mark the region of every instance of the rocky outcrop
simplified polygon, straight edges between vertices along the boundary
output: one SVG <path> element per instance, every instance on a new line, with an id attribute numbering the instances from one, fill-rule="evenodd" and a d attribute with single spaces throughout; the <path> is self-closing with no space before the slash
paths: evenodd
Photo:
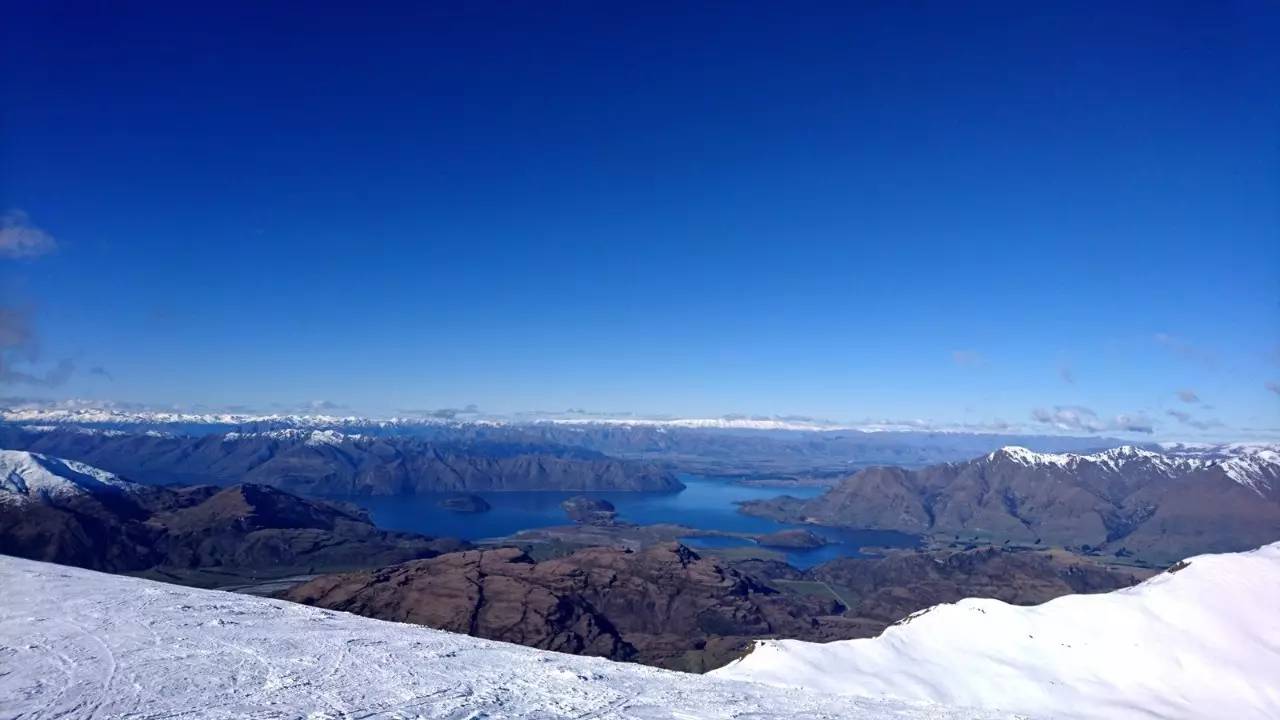
<path id="1" fill-rule="evenodd" d="M 69 429 L 33 430 L 0 425 L 0 447 L 27 450 L 80 461 L 149 484 L 231 484 L 241 482 L 261 484 L 308 496 L 404 495 L 422 492 L 537 491 L 675 491 L 683 487 L 671 472 L 648 462 L 616 459 L 590 450 L 553 445 L 481 442 L 442 444 L 409 437 L 377 437 L 323 430 L 294 430 L 190 436 Z"/>
<path id="2" fill-rule="evenodd" d="M 167 572 L 198 570 L 241 576 L 267 577 L 374 566 L 436 555 L 465 547 L 465 543 L 377 529 L 362 509 L 353 506 L 304 499 L 268 486 L 245 484 L 224 488 L 205 486 L 179 489 L 143 486 L 93 468 L 96 477 L 75 470 L 86 466 L 30 453 L 0 450 L 0 471 L 12 482 L 0 486 L 0 553 L 112 572 L 135 572 L 157 568 Z"/>
<path id="3" fill-rule="evenodd" d="M 543 648 L 636 661 L 679 669 L 699 671 L 722 665 L 746 649 L 751 639 L 765 637 L 799 637 L 818 640 L 851 636 L 850 624 L 836 614 L 842 609 L 833 601 L 781 592 L 677 543 L 637 552 L 608 548 L 585 549 L 566 557 L 536 563 L 518 549 L 502 549 L 462 552 L 373 571 L 320 577 L 286 592 L 286 599 L 384 619 L 408 622 Z"/>
<path id="4" fill-rule="evenodd" d="M 1237 551 L 1280 539 L 1280 496 L 1270 484 L 1241 482 L 1228 463 L 1190 461 L 1126 446 L 1090 456 L 1044 455 L 1010 447 L 972 461 L 931 466 L 918 470 L 881 466 L 860 471 L 818 498 L 806 501 L 788 497 L 743 503 L 742 511 L 789 522 L 897 530 L 911 533 L 1070 547 L 1085 551 L 1136 556 L 1158 564 L 1199 553 Z"/>

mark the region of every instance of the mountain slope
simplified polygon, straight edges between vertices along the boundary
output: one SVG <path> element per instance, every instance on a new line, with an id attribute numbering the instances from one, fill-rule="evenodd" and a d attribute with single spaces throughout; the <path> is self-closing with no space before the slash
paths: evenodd
<path id="1" fill-rule="evenodd" d="M 543 651 L 261 598 L 189 588 L 0 556 L 0 583 L 6 598 L 0 605 L 0 699 L 0 718 L 102 718 L 138 716 L 193 719 L 385 717 L 463 718 L 649 720 L 839 720 L 987 720 L 1012 717 L 1002 713 L 801 692 Z"/>
<path id="2" fill-rule="evenodd" d="M 966 600 L 920 612 L 871 639 L 816 644 L 799 641 L 762 641 L 751 654 L 713 675 L 824 692 L 970 705 L 1059 718 L 1188 718 L 1221 717 L 1242 720 L 1280 717 L 1280 686 L 1275 683 L 1280 661 L 1280 618 L 1274 607 L 1280 595 L 1280 542 L 1250 552 L 1193 557 L 1135 587 L 1104 594 L 1066 596 L 1035 607 L 1015 607 L 996 600 Z"/>
<path id="3" fill-rule="evenodd" d="M 808 501 L 785 498 L 744 504 L 743 511 L 790 521 L 899 530 L 925 534 L 974 536 L 990 540 L 1097 548 L 1137 555 L 1154 562 L 1169 562 L 1196 552 L 1239 550 L 1280 539 L 1280 481 L 1280 455 L 1267 448 L 1240 448 L 1194 453 L 1159 453 L 1128 446 L 1087 455 L 1037 453 L 1018 447 L 1007 447 L 977 459 L 914 470 L 891 467 L 868 468 L 853 475 L 821 497 Z"/>
<path id="4" fill-rule="evenodd" d="M 398 495 L 434 491 L 568 490 L 573 491 L 672 491 L 683 487 L 670 472 L 648 463 L 617 459 L 583 449 L 544 444 L 498 443 L 445 444 L 404 437 L 378 437 L 327 430 L 282 429 L 263 432 L 233 432 L 196 436 L 59 427 L 43 428 L 0 426 L 0 446 L 73 459 L 151 484 L 228 484 L 243 482 L 270 485 L 291 492 L 313 496 Z"/>
<path id="5" fill-rule="evenodd" d="M 832 601 L 777 591 L 711 558 L 702 557 L 683 545 L 669 544 L 634 552 L 613 548 L 589 548 L 561 558 L 535 562 L 516 548 L 455 553 L 366 572 L 322 576 L 288 591 L 283 597 L 299 602 L 388 620 L 412 622 L 432 627 L 547 649 L 633 661 L 696 672 L 721 665 L 745 651 L 753 638 L 779 636 L 822 640 L 862 636 L 856 625 L 839 616 L 840 607 Z"/>
<path id="6" fill-rule="evenodd" d="M 378 565 L 431 556 L 460 547 L 460 543 L 376 529 L 360 508 L 304 499 L 270 487 L 246 484 L 223 488 L 207 486 L 177 489 L 140 485 L 90 466 L 34 453 L 0 449 L 0 553 L 123 573 L 158 568 L 168 572 L 197 570 L 257 576 L 273 576 L 324 569 L 345 569 Z"/>

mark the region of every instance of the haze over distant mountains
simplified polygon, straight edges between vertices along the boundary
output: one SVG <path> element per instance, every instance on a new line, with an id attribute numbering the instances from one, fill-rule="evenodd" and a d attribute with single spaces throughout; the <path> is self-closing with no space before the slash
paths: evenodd
<path id="1" fill-rule="evenodd" d="M 391 446 L 412 446 L 416 454 L 428 444 L 444 453 L 497 458 L 516 452 L 558 458 L 549 465 L 560 466 L 567 460 L 600 460 L 583 454 L 583 450 L 621 460 L 657 463 L 668 469 L 693 473 L 754 476 L 819 475 L 838 476 L 867 465 L 888 464 L 913 467 L 968 458 L 1011 444 L 1055 452 L 1105 449 L 1122 443 L 1111 438 L 899 430 L 865 431 L 797 419 L 619 419 L 580 417 L 526 420 L 435 418 L 375 418 L 310 415 L 203 414 L 125 411 L 95 408 L 19 408 L 0 411 L 0 444 L 84 460 L 141 480 L 163 476 L 206 475 L 202 482 L 216 481 L 218 473 L 167 460 L 152 467 L 137 462 L 128 466 L 107 449 L 120 441 L 82 439 L 71 441 L 58 430 L 117 436 L 122 433 L 158 438 L 154 443 L 132 442 L 145 447 L 144 458 L 156 451 L 150 445 L 165 446 L 160 436 L 215 437 L 242 443 L 270 438 L 282 445 L 294 442 L 350 447 L 382 440 Z M 413 491 L 412 484 L 382 477 L 374 481 L 353 480 L 347 470 L 331 471 L 342 479 L 315 479 L 316 493 L 362 492 L 385 493 L 399 481 L 396 492 Z M 417 489 L 496 489 L 515 474 L 496 466 L 478 473 L 462 472 L 468 479 L 430 480 Z M 547 489 L 662 489 L 662 482 L 650 477 L 596 486 L 569 478 L 573 473 L 549 468 L 543 476 L 564 475 Z M 619 466 L 618 475 L 646 474 L 642 466 Z M 454 472 L 440 468 L 424 474 L 445 478 Z M 237 472 L 250 470 L 241 462 Z M 525 480 L 522 489 L 534 488 Z"/>
<path id="2" fill-rule="evenodd" d="M 58 426 L 0 426 L 0 445 L 78 460 L 151 484 L 205 484 L 258 483 L 315 496 L 403 495 L 421 492 L 541 490 L 597 491 L 670 491 L 683 487 L 671 472 L 645 461 L 612 458 L 595 451 L 559 445 L 493 441 L 429 440 L 408 436 L 375 436 L 324 430 L 293 429 L 196 435 Z"/>

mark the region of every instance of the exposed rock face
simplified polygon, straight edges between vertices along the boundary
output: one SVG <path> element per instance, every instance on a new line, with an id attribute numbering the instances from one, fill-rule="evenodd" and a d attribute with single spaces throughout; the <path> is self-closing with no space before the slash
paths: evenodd
<path id="1" fill-rule="evenodd" d="M 450 497 L 440 500 L 437 504 L 441 507 L 457 512 L 464 513 L 479 513 L 488 511 L 492 508 L 487 501 L 478 496 L 469 494 Z"/>
<path id="2" fill-rule="evenodd" d="M 378 530 L 358 507 L 302 499 L 271 487 L 248 484 L 222 488 L 208 486 L 178 489 L 143 486 L 87 466 L 37 454 L 0 450 L 0 475 L 10 481 L 0 485 L 0 553 L 114 572 L 137 571 L 153 568 L 216 570 L 236 574 L 275 575 L 370 566 L 432 556 L 466 546 L 460 542 Z"/>
<path id="3" fill-rule="evenodd" d="M 368 572 L 319 577 L 284 594 L 287 599 L 384 619 L 419 623 L 434 627 L 533 646 L 698 671 L 721 665 L 745 650 L 751 638 L 776 636 L 830 639 L 852 636 L 847 621 L 833 615 L 841 608 L 831 601 L 780 593 L 761 582 L 675 543 L 637 552 L 595 547 L 566 557 L 536 563 L 517 549 L 504 549 L 462 552 Z"/>
<path id="4" fill-rule="evenodd" d="M 672 473 L 648 462 L 615 459 L 589 450 L 552 445 L 501 443 L 439 444 L 413 438 L 354 435 L 330 431 L 283 430 L 260 433 L 227 433 L 200 437 L 62 429 L 45 432 L 0 425 L 0 446 L 33 451 L 83 462 L 148 484 L 228 484 L 243 482 L 262 484 L 309 496 L 394 495 L 433 491 L 463 492 L 533 490 L 602 491 L 673 491 L 683 487 Z"/>
<path id="5" fill-rule="evenodd" d="M 761 545 L 769 547 L 804 549 L 809 549 L 821 547 L 827 544 L 826 540 L 812 531 L 799 529 L 792 529 L 767 534 L 756 537 L 756 542 Z"/>
<path id="6" fill-rule="evenodd" d="M 1225 464 L 1195 462 L 1128 447 L 1088 456 L 1045 456 L 1018 448 L 1008 448 L 968 462 L 937 465 L 919 470 L 883 467 L 862 470 L 819 498 L 805 501 L 786 497 L 742 504 L 743 511 L 787 521 L 943 535 L 960 534 L 1002 541 L 1097 548 L 1133 554 L 1157 563 L 1199 553 L 1237 551 L 1280 539 L 1280 491 L 1263 481 L 1248 484 L 1231 475 L 1233 468 Z"/>
<path id="7" fill-rule="evenodd" d="M 584 496 L 575 496 L 560 503 L 569 518 L 575 522 L 585 524 L 605 525 L 612 524 L 616 518 L 616 510 L 613 504 L 606 500 L 598 498 L 591 498 Z"/>

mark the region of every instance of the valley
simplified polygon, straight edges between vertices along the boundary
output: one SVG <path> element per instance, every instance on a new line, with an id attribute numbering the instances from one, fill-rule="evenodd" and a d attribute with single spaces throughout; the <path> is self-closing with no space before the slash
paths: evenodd
<path id="1" fill-rule="evenodd" d="M 873 466 L 829 483 L 695 475 L 650 460 L 619 460 L 579 447 L 457 445 L 448 451 L 421 439 L 354 436 L 316 429 L 185 436 L 80 428 L 0 428 L 0 438 L 145 469 L 148 484 L 72 460 L 18 450 L 0 450 L 0 552 L 194 586 L 223 588 L 551 650 L 702 673 L 742 658 L 762 638 L 830 642 L 872 637 L 930 606 L 976 597 L 1029 606 L 1067 595 L 1102 593 L 1140 584 L 1185 549 L 1237 550 L 1280 534 L 1276 519 L 1275 454 L 1267 448 L 1168 448 L 1160 452 L 1125 446 L 1089 454 L 1046 454 L 1009 446 L 975 458 L 917 468 Z M 171 484 L 174 476 L 217 479 L 217 485 Z M 240 472 L 260 482 L 226 483 Z M 369 492 L 336 493 L 355 482 Z M 565 472 L 535 472 L 553 462 Z"/>

